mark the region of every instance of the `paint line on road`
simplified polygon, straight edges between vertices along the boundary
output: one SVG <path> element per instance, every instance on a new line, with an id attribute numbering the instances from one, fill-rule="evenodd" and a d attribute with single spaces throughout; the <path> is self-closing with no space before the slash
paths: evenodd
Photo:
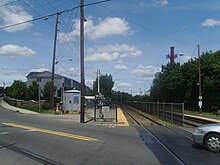
<path id="1" fill-rule="evenodd" d="M 61 132 L 55 131 L 44 129 L 33 127 L 23 125 L 11 123 L 2 123 L 3 125 L 12 126 L 17 128 L 21 128 L 29 130 L 32 130 L 44 133 L 56 135 L 65 137 L 72 138 L 80 140 L 89 141 L 97 141 L 99 140 L 94 138 L 83 136 L 72 134 Z"/>
<path id="2" fill-rule="evenodd" d="M 11 132 L 0 132 L 0 136 L 1 135 L 9 134 Z"/>

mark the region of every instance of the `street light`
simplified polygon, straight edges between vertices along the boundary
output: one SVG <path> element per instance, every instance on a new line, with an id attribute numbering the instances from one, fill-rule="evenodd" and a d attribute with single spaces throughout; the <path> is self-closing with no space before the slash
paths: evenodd
<path id="1" fill-rule="evenodd" d="M 198 53 L 198 73 L 199 79 L 198 77 L 199 81 L 199 84 L 198 82 L 199 88 L 199 89 L 198 93 L 199 91 L 198 96 L 199 94 L 198 98 L 199 99 L 198 103 L 200 115 L 202 112 L 202 97 L 201 82 L 201 74 L 200 59 L 200 49 L 199 45 L 197 45 Z M 182 53 L 177 54 L 180 56 L 184 56 L 186 54 Z"/>
<path id="2" fill-rule="evenodd" d="M 197 45 L 198 49 L 198 65 L 199 79 L 199 103 L 198 101 L 199 108 L 199 112 L 202 113 L 202 98 L 201 83 L 201 75 L 200 60 L 200 49 L 199 45 Z"/>
<path id="3" fill-rule="evenodd" d="M 59 63 L 59 61 L 64 60 L 74 61 L 73 60 L 72 58 L 63 58 L 59 60 L 56 60 L 55 62 L 55 56 L 54 54 L 53 60 L 52 71 L 51 84 L 50 99 L 50 104 L 52 111 L 54 107 L 53 108 L 54 104 L 54 99 L 53 101 L 54 93 L 53 89 L 54 85 L 54 80 L 55 82 L 54 77 L 55 69 L 55 65 Z M 56 110 L 55 113 L 56 115 Z"/>
<path id="4" fill-rule="evenodd" d="M 71 58 L 61 58 L 63 59 L 56 60 L 55 64 L 57 64 L 62 60 L 66 60 L 73 61 L 73 59 Z"/>

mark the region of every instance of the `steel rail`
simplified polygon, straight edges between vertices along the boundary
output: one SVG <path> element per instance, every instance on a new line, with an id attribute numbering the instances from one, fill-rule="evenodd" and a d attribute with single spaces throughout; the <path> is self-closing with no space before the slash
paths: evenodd
<path id="1" fill-rule="evenodd" d="M 177 155 L 165 144 L 158 138 L 145 126 L 140 122 L 129 112 L 125 109 L 127 108 L 131 109 L 130 107 L 122 108 L 126 106 L 123 105 L 120 105 L 121 108 L 140 126 L 155 139 L 168 153 L 172 155 L 177 162 L 179 162 L 179 164 L 184 164 L 182 165 L 186 164 L 185 162 L 178 157 L 178 155 Z M 162 126 L 162 124 L 148 117 L 137 112 L 135 113 L 137 113 L 143 117 L 146 118 L 151 121 L 160 126 Z"/>

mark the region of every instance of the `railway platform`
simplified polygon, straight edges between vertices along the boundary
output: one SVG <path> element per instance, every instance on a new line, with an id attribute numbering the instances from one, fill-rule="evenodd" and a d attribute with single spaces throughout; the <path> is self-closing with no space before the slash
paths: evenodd
<path id="1" fill-rule="evenodd" d="M 192 119 L 201 121 L 202 124 L 211 123 L 220 123 L 220 117 L 216 116 L 210 116 L 203 114 L 195 114 L 185 113 L 184 116 L 185 119 L 191 118 Z"/>

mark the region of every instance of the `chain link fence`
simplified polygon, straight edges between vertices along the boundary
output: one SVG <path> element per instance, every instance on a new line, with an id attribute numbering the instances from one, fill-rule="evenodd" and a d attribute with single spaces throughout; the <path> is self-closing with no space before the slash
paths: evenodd
<path id="1" fill-rule="evenodd" d="M 150 115 L 156 116 L 160 119 L 167 122 L 171 122 L 170 123 L 182 126 L 184 125 L 184 103 L 170 103 L 152 102 L 127 102 L 123 104 L 125 104 L 132 107 L 142 111 L 143 112 L 145 112 Z"/>
<path id="2" fill-rule="evenodd" d="M 103 106 L 99 107 L 96 107 L 94 110 L 94 121 L 100 120 L 102 121 L 117 122 L 118 118 L 117 113 L 117 106 Z"/>

